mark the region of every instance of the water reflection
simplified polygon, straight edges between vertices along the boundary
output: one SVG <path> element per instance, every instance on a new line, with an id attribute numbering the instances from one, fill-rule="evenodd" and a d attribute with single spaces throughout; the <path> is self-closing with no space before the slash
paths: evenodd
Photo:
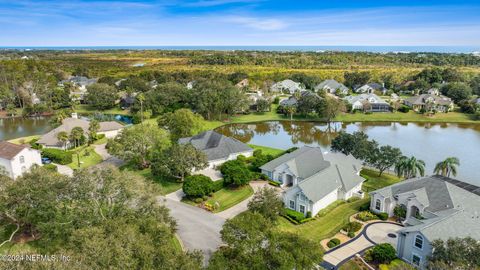
<path id="1" fill-rule="evenodd" d="M 216 130 L 225 135 L 235 137 L 243 142 L 283 149 L 289 148 L 293 146 L 312 145 L 328 150 L 333 139 L 343 130 L 350 133 L 357 131 L 363 131 L 382 145 L 391 145 L 400 148 L 405 155 L 414 155 L 427 163 L 427 173 L 431 174 L 436 163 L 450 156 L 454 156 L 460 159 L 461 164 L 457 178 L 480 185 L 480 173 L 477 169 L 480 158 L 480 124 L 419 123 L 373 122 L 351 123 L 333 123 L 329 124 L 318 122 L 273 121 L 248 124 L 232 124 L 221 127 Z"/>

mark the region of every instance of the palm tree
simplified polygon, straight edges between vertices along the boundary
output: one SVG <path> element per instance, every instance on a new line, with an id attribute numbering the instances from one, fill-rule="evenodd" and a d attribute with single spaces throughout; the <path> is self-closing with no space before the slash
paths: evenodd
<path id="1" fill-rule="evenodd" d="M 293 120 L 293 115 L 296 111 L 296 107 L 292 105 L 287 105 L 289 106 L 285 106 L 285 110 L 290 116 L 290 120 Z"/>
<path id="2" fill-rule="evenodd" d="M 450 177 L 451 173 L 454 176 L 458 175 L 457 174 L 457 166 L 461 166 L 458 158 L 454 157 L 449 157 L 442 161 L 438 163 L 437 163 L 434 169 L 434 173 L 439 174 L 443 176 Z"/>
<path id="3" fill-rule="evenodd" d="M 66 131 L 62 131 L 58 133 L 57 132 L 57 136 L 56 134 L 58 140 L 62 142 L 64 150 L 66 151 L 66 147 L 67 147 L 66 145 L 69 139 L 68 133 Z"/>
<path id="4" fill-rule="evenodd" d="M 90 121 L 88 130 L 89 132 L 89 141 L 93 141 L 97 137 L 97 133 L 100 127 L 99 122 L 96 120 L 94 119 Z"/>
<path id="5" fill-rule="evenodd" d="M 399 177 L 402 176 L 407 179 L 415 177 L 419 174 L 420 176 L 424 176 L 425 172 L 425 162 L 422 160 L 418 160 L 413 156 L 409 158 L 405 156 L 402 156 L 395 166 L 395 171 Z"/>
<path id="6" fill-rule="evenodd" d="M 141 93 L 137 95 L 136 98 L 140 103 L 141 109 L 141 123 L 143 123 L 143 117 L 144 119 L 143 110 L 143 103 L 145 100 L 145 96 Z"/>
<path id="7" fill-rule="evenodd" d="M 71 132 L 70 136 L 72 140 L 74 140 L 75 146 L 76 148 L 79 144 L 79 141 L 82 137 L 84 132 L 82 128 L 80 127 L 74 127 L 71 131 Z"/>

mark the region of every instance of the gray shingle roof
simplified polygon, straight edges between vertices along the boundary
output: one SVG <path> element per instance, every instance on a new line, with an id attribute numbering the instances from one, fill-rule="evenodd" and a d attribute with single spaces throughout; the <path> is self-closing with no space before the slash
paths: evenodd
<path id="1" fill-rule="evenodd" d="M 253 151 L 248 145 L 237 140 L 236 139 L 225 136 L 214 131 L 210 130 L 199 134 L 192 137 L 182 138 L 178 140 L 179 144 L 186 144 L 190 143 L 197 149 L 205 153 L 209 161 L 227 158 L 232 154 L 236 154 L 244 152 Z"/>
<path id="2" fill-rule="evenodd" d="M 405 101 L 414 105 L 421 105 L 426 104 L 427 100 L 429 99 L 433 100 L 435 104 L 443 105 L 448 106 L 453 103 L 451 99 L 447 97 L 440 95 L 440 96 L 428 94 L 421 94 L 423 95 L 413 96 L 406 99 L 405 100 Z"/>
<path id="3" fill-rule="evenodd" d="M 62 125 L 41 136 L 41 138 L 36 142 L 47 146 L 55 146 L 59 147 L 63 144 L 57 138 L 57 133 L 64 131 L 69 134 L 74 127 L 81 127 L 87 134 L 89 126 L 89 121 L 83 119 L 73 118 L 67 118 L 62 121 Z M 115 121 L 108 121 L 104 122 L 99 122 L 100 129 L 97 131 L 102 132 L 118 130 L 124 127 L 123 125 Z"/>
<path id="4" fill-rule="evenodd" d="M 321 199 L 326 195 L 334 191 L 335 189 L 342 188 L 347 192 L 365 180 L 357 174 L 361 167 L 361 162 L 356 159 L 352 156 L 347 156 L 340 153 L 329 153 L 323 154 L 321 149 L 317 147 L 304 146 L 292 152 L 269 162 L 261 167 L 261 170 L 272 171 L 280 165 L 285 163 L 293 173 L 302 179 L 298 185 L 301 190 L 310 200 L 315 202 Z"/>
<path id="5" fill-rule="evenodd" d="M 358 95 L 353 95 L 345 97 L 344 99 L 351 104 L 352 104 L 358 101 L 367 101 L 372 104 L 384 104 L 388 105 L 388 103 L 386 101 L 374 94 L 362 94 Z"/>
<path id="6" fill-rule="evenodd" d="M 431 241 L 435 239 L 441 239 L 445 240 L 456 237 L 465 237 L 469 236 L 474 238 L 480 240 L 480 187 L 475 186 L 464 182 L 449 178 L 435 175 L 433 176 L 410 179 L 376 191 L 372 192 L 381 194 L 386 197 L 394 198 L 396 195 L 409 193 L 423 204 L 427 206 L 424 218 L 402 230 L 404 232 L 420 232 Z"/>
<path id="7" fill-rule="evenodd" d="M 328 87 L 328 88 L 333 89 L 339 89 L 343 91 L 348 91 L 348 88 L 344 85 L 342 83 L 336 82 L 338 81 L 331 79 L 327 79 L 329 80 L 325 80 L 319 84 L 315 87 L 315 91 L 322 90 L 323 90 Z"/>

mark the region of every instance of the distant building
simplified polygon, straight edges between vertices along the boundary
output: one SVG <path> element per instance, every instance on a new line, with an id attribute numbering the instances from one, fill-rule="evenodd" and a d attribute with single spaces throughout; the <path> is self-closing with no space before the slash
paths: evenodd
<path id="1" fill-rule="evenodd" d="M 97 82 L 98 80 L 94 78 L 92 79 L 82 76 L 71 76 L 69 79 L 60 81 L 59 84 L 60 86 L 64 86 L 65 83 L 69 83 L 76 87 L 77 89 L 73 91 L 71 91 L 70 96 L 73 101 L 78 101 L 83 102 L 84 100 L 85 95 L 87 92 L 87 87 Z"/>
<path id="2" fill-rule="evenodd" d="M 372 94 L 376 92 L 374 91 L 381 92 L 383 96 L 384 95 L 385 95 L 388 90 L 385 88 L 383 84 L 375 83 L 369 83 L 355 89 L 355 91 L 353 92 L 359 93 L 363 93 Z"/>
<path id="3" fill-rule="evenodd" d="M 436 96 L 440 95 L 440 93 L 439 89 L 435 88 L 430 88 L 432 89 L 427 90 L 427 94 L 432 95 L 438 95 Z"/>
<path id="4" fill-rule="evenodd" d="M 276 83 L 272 85 L 270 89 L 271 89 L 272 92 L 282 92 L 280 93 L 287 92 L 293 94 L 296 92 L 305 90 L 305 88 L 299 83 L 288 79 Z"/>
<path id="5" fill-rule="evenodd" d="M 260 167 L 263 173 L 286 189 L 283 195 L 283 199 L 285 207 L 299 212 L 305 215 L 310 212 L 311 216 L 315 216 L 318 212 L 337 200 L 346 200 L 354 196 L 363 197 L 363 193 L 360 188 L 365 179 L 360 176 L 360 171 L 362 168 L 362 162 L 356 159 L 352 155 L 347 156 L 341 153 L 322 153 L 321 149 L 317 147 L 304 146 L 290 153 L 281 156 L 271 161 Z"/>
<path id="6" fill-rule="evenodd" d="M 349 91 L 349 90 L 346 86 L 341 83 L 337 82 L 336 80 L 330 79 L 324 81 L 317 85 L 314 89 L 316 92 L 321 91 L 326 91 L 327 93 L 334 94 L 340 94 L 347 95 Z"/>
<path id="7" fill-rule="evenodd" d="M 447 112 L 453 110 L 454 106 L 453 101 L 449 98 L 441 95 L 421 94 L 422 95 L 413 96 L 405 99 L 404 102 L 405 105 L 411 107 L 413 110 L 418 112 L 423 111 L 427 111 Z"/>
<path id="8" fill-rule="evenodd" d="M 374 94 L 361 94 L 354 96 L 348 96 L 344 98 L 348 103 L 352 105 L 352 110 L 360 110 L 368 112 L 390 112 L 390 105 L 384 100 Z"/>
<path id="9" fill-rule="evenodd" d="M 190 143 L 197 149 L 206 154 L 210 168 L 220 165 L 229 160 L 234 160 L 240 155 L 247 157 L 253 156 L 253 149 L 246 144 L 241 142 L 236 139 L 225 136 L 214 131 L 210 130 L 191 137 L 188 137 L 179 139 L 179 144 L 186 144 Z"/>
<path id="10" fill-rule="evenodd" d="M 405 212 L 405 217 L 402 217 L 404 226 L 398 233 L 397 251 L 398 257 L 420 268 L 425 268 L 428 258 L 432 252 L 432 242 L 437 239 L 446 240 L 453 238 L 461 238 L 470 237 L 480 241 L 480 187 L 442 176 L 435 175 L 426 177 L 409 179 L 393 185 L 371 192 L 371 200 L 370 209 L 377 213 L 387 213 L 389 217 L 394 216 L 395 208 L 402 208 Z"/>
<path id="11" fill-rule="evenodd" d="M 73 128 L 77 127 L 81 127 L 83 129 L 85 136 L 89 137 L 88 136 L 88 130 L 90 121 L 85 120 L 76 118 L 75 115 L 71 118 L 67 118 L 62 121 L 62 125 L 41 136 L 37 143 L 45 147 L 50 148 L 55 148 L 62 149 L 71 147 L 71 142 L 67 142 L 65 147 L 63 143 L 57 139 L 57 134 L 63 131 L 68 133 L 66 134 L 70 134 Z M 120 130 L 124 128 L 123 125 L 115 121 L 108 121 L 104 122 L 99 122 L 100 127 L 97 134 L 104 134 L 108 138 L 112 138 L 116 136 Z"/>
<path id="12" fill-rule="evenodd" d="M 196 81 L 191 81 L 189 82 L 188 82 L 186 86 L 188 90 L 189 88 L 189 90 L 193 89 L 194 85 L 195 87 Z"/>
<path id="13" fill-rule="evenodd" d="M 0 170 L 5 170 L 6 175 L 14 179 L 20 176 L 24 173 L 30 170 L 31 167 L 36 165 L 41 166 L 42 164 L 40 151 L 33 149 L 28 146 L 24 145 L 17 145 L 3 140 L 0 144 Z"/>

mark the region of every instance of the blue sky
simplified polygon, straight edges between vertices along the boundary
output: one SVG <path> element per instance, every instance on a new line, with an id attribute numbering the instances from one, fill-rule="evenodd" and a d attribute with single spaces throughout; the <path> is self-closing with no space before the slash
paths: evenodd
<path id="1" fill-rule="evenodd" d="M 197 45 L 328 45 L 403 46 L 480 46 L 480 1 L 427 1 L 315 0 L 310 1 L 302 0 L 289 1 L 283 0 L 201 0 L 113 1 L 81 0 L 66 1 L 0 0 L 0 46 L 126 46 Z"/>

